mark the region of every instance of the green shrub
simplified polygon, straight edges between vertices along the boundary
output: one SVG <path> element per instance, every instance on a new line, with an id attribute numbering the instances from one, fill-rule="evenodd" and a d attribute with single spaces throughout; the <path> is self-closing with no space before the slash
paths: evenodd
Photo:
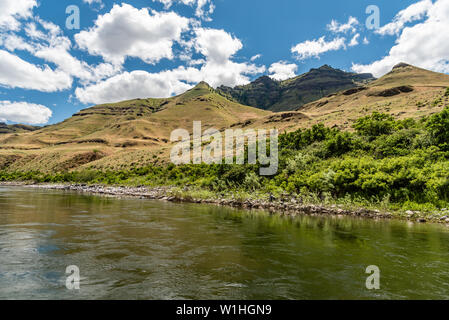
<path id="1" fill-rule="evenodd" d="M 427 128 L 431 134 L 435 144 L 442 150 L 449 151 L 449 107 L 445 107 L 440 113 L 432 115 L 427 123 Z"/>
<path id="2" fill-rule="evenodd" d="M 390 134 L 394 130 L 396 122 L 394 118 L 391 115 L 375 112 L 374 111 L 372 115 L 366 116 L 357 120 L 353 126 L 353 127 L 357 132 L 358 134 L 369 137 L 375 137 L 386 134 Z"/>

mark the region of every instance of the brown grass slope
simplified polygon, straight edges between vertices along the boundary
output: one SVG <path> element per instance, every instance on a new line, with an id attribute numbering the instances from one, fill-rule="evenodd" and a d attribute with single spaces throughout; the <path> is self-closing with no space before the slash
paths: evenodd
<path id="1" fill-rule="evenodd" d="M 168 159 L 170 134 L 174 129 L 183 128 L 192 132 L 193 121 L 202 121 L 204 130 L 212 126 L 220 131 L 239 123 L 243 123 L 261 118 L 272 113 L 230 101 L 218 94 L 205 83 L 201 83 L 194 88 L 181 95 L 166 99 L 139 99 L 95 106 L 81 111 L 64 121 L 33 132 L 8 134 L 0 135 L 0 169 L 6 167 L 10 170 L 24 170 L 61 171 L 87 167 L 118 169 L 133 166 L 140 166 Z"/>
<path id="2" fill-rule="evenodd" d="M 379 79 L 364 86 L 340 92 L 305 105 L 298 110 L 309 116 L 311 120 L 309 124 L 322 123 L 332 126 L 336 125 L 344 129 L 350 129 L 354 120 L 376 111 L 390 114 L 400 119 L 407 118 L 413 118 L 418 119 L 441 111 L 445 105 L 449 104 L 448 97 L 443 96 L 449 84 L 449 75 L 437 73 L 403 63 L 399 63 L 389 73 Z"/>

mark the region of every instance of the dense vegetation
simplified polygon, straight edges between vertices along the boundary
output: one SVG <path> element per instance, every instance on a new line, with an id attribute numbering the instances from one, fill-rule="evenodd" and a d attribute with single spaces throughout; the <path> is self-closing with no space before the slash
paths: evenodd
<path id="1" fill-rule="evenodd" d="M 417 121 L 411 119 L 396 120 L 390 115 L 377 113 L 358 119 L 353 126 L 354 132 L 344 132 L 339 129 L 316 125 L 310 129 L 297 131 L 280 135 L 280 159 L 278 175 L 271 177 L 259 177 L 257 165 L 212 165 L 154 166 L 134 169 L 129 171 L 101 171 L 63 172 L 50 175 L 37 172 L 0 172 L 0 181 L 25 180 L 33 180 L 37 182 L 61 182 L 148 185 L 176 185 L 182 187 L 188 186 L 211 192 L 218 195 L 241 191 L 254 194 L 273 194 L 277 196 L 287 193 L 307 197 L 314 196 L 317 201 L 340 200 L 357 203 L 386 204 L 390 207 L 428 211 L 448 206 L 449 200 L 449 106 L 442 111 L 428 118 Z"/>

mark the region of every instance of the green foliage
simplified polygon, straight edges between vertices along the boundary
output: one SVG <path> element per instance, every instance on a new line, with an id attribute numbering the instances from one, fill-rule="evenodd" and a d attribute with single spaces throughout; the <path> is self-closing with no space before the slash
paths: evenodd
<path id="1" fill-rule="evenodd" d="M 357 131 L 358 134 L 372 138 L 375 137 L 386 134 L 390 134 L 394 129 L 396 122 L 394 118 L 390 115 L 385 114 L 376 112 L 372 113 L 374 114 L 358 119 L 352 127 Z"/>
<path id="2" fill-rule="evenodd" d="M 351 134 L 347 132 L 339 132 L 326 140 L 325 147 L 325 153 L 327 157 L 336 156 L 340 156 L 352 150 L 354 146 L 353 138 Z"/>
<path id="3" fill-rule="evenodd" d="M 384 135 L 379 137 L 376 142 L 373 146 L 375 155 L 379 157 L 399 156 L 408 154 L 413 146 L 414 142 L 416 138 L 420 132 L 418 129 L 405 129 L 393 133 L 389 135 Z"/>
<path id="4" fill-rule="evenodd" d="M 260 189 L 261 187 L 260 179 L 258 175 L 257 175 L 253 172 L 251 172 L 246 175 L 243 186 L 248 190 L 250 191 L 254 191 Z"/>
<path id="5" fill-rule="evenodd" d="M 326 138 L 335 134 L 336 130 L 325 127 L 323 124 L 314 125 L 311 129 L 302 130 L 300 129 L 294 132 L 288 133 L 280 136 L 279 139 L 280 148 L 283 149 L 300 150 L 316 142 L 320 142 L 325 140 Z"/>
<path id="6" fill-rule="evenodd" d="M 449 107 L 445 107 L 441 112 L 430 117 L 429 121 L 427 123 L 427 127 L 433 139 L 435 144 L 442 150 L 449 151 Z"/>

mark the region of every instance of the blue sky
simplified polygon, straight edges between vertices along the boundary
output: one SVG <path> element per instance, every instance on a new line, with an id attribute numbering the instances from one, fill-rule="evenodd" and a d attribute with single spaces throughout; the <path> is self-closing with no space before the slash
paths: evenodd
<path id="1" fill-rule="evenodd" d="M 89 0 L 2 0 L 0 7 L 0 122 L 40 124 L 52 124 L 63 120 L 79 110 L 100 103 L 105 103 L 134 98 L 166 97 L 181 93 L 203 79 L 215 87 L 222 84 L 232 86 L 244 84 L 266 74 L 280 81 L 325 64 L 348 71 L 369 72 L 381 77 L 397 63 L 402 61 L 435 71 L 448 73 L 449 41 L 449 5 L 447 0 L 396 1 L 330 0 L 301 1 L 297 0 L 133 0 L 125 1 Z M 80 29 L 69 30 L 66 25 L 66 8 L 71 5 L 79 7 Z M 379 10 L 378 25 L 373 28 L 367 28 L 366 19 L 374 17 L 365 10 L 374 3 Z"/>

